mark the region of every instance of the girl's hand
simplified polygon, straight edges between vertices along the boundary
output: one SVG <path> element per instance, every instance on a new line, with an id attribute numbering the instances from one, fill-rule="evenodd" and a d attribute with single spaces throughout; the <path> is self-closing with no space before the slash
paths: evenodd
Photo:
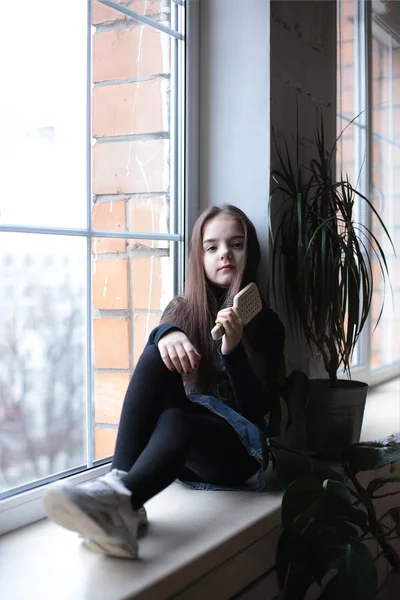
<path id="1" fill-rule="evenodd" d="M 220 322 L 224 327 L 225 333 L 222 339 L 222 343 L 221 350 L 222 354 L 227 354 L 236 348 L 242 339 L 243 331 L 243 323 L 240 317 L 239 309 L 236 307 L 231 307 L 219 311 L 217 315 L 216 322 Z"/>
<path id="2" fill-rule="evenodd" d="M 201 356 L 194 347 L 187 336 L 181 331 L 175 330 L 162 337 L 158 343 L 158 347 L 162 359 L 167 368 L 171 371 L 176 371 L 182 375 L 190 375 L 197 367 Z"/>

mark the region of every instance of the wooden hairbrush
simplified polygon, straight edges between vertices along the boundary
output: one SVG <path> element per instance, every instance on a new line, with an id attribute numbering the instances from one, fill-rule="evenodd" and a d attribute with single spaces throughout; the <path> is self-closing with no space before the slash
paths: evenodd
<path id="1" fill-rule="evenodd" d="M 241 319 L 245 325 L 257 315 L 262 310 L 262 301 L 257 287 L 255 283 L 250 283 L 233 297 L 233 307 L 238 307 Z M 225 333 L 225 330 L 222 324 L 217 322 L 211 331 L 212 338 L 217 341 L 222 338 Z"/>

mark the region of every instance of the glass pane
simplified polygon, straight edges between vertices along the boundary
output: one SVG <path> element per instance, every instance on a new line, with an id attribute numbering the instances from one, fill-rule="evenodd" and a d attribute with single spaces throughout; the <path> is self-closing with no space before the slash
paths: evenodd
<path id="1" fill-rule="evenodd" d="M 2 254 L 0 261 L 0 275 L 2 283 L 0 291 L 0 490 L 3 491 L 86 463 L 85 447 L 86 441 L 85 417 L 86 377 L 86 328 L 85 319 L 86 297 L 85 291 L 86 271 L 85 263 L 86 247 L 84 239 L 65 236 L 45 236 L 32 234 L 2 233 L 0 239 Z"/>
<path id="2" fill-rule="evenodd" d="M 107 245 L 108 252 L 93 254 L 93 298 L 94 318 L 93 329 L 94 341 L 95 393 L 95 459 L 105 458 L 113 454 L 116 435 L 123 399 L 131 375 L 152 329 L 159 324 L 162 312 L 173 296 L 173 261 L 171 257 L 172 244 L 165 242 L 157 242 L 157 247 L 149 240 L 124 240 L 109 239 L 103 240 Z"/>
<path id="3" fill-rule="evenodd" d="M 400 81 L 398 77 L 400 70 L 400 60 L 399 49 L 394 47 L 392 37 L 374 24 L 373 31 L 372 78 L 373 109 L 372 116 L 373 137 L 372 144 L 373 198 L 374 205 L 392 237 L 395 247 L 399 248 L 400 215 L 398 183 L 400 171 L 400 114 L 399 110 L 400 90 Z M 376 258 L 372 259 L 375 276 L 372 313 L 372 327 L 376 326 L 381 299 L 385 299 L 385 306 L 380 323 L 371 338 L 371 369 L 377 369 L 387 367 L 399 361 L 400 315 L 399 293 L 400 289 L 400 258 L 395 258 L 392 250 L 375 217 L 372 224 L 374 233 L 378 238 L 386 254 L 393 291 L 393 297 L 387 284 L 385 293 L 383 279 Z"/>
<path id="4" fill-rule="evenodd" d="M 0 52 L 2 57 L 12 56 L 12 60 L 2 60 L 2 78 L 8 84 L 3 86 L 0 98 L 0 154 L 2 190 L 0 198 L 0 223 L 37 226 L 84 227 L 86 223 L 86 85 L 87 9 L 85 1 L 74 0 L 68 4 L 69 12 L 74 15 L 72 29 L 70 19 L 60 19 L 54 24 L 54 0 L 21 0 L 17 5 L 23 17 L 18 24 L 18 40 L 23 40 L 24 51 L 18 51 L 14 27 L 4 27 L 0 40 Z M 6 2 L 2 8 L 3 23 L 12 23 L 15 17 L 15 6 Z"/>

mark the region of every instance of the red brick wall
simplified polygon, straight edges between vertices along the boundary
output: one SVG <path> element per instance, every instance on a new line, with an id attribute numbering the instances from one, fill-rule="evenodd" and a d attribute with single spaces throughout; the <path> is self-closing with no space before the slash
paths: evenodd
<path id="1" fill-rule="evenodd" d="M 92 186 L 93 196 L 92 227 L 101 230 L 148 232 L 169 232 L 169 165 L 170 37 L 148 26 L 143 26 L 94 0 L 92 14 L 93 33 L 92 54 L 93 73 L 92 112 L 93 159 L 92 168 Z M 168 242 L 130 239 L 98 238 L 93 240 L 92 255 L 94 370 L 95 457 L 103 458 L 113 454 L 117 428 L 123 399 L 131 374 L 144 346 L 149 332 L 159 322 L 161 311 L 172 290 Z M 169 0 L 134 0 L 126 3 L 136 11 L 155 18 L 168 18 Z"/>

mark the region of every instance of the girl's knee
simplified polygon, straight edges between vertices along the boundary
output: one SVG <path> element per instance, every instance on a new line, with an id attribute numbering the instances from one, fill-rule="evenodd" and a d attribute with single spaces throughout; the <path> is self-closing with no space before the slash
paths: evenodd
<path id="1" fill-rule="evenodd" d="M 157 345 L 153 343 L 146 345 L 143 351 L 139 361 L 138 366 L 145 367 L 150 373 L 156 377 L 161 375 L 166 376 L 170 375 L 176 377 L 176 372 L 172 372 L 168 369 L 163 360 L 160 353 Z"/>
<path id="2" fill-rule="evenodd" d="M 153 343 L 148 343 L 145 347 L 142 353 L 142 355 L 146 354 L 147 356 L 152 357 L 156 357 L 154 358 L 160 357 L 160 353 L 157 345 L 156 344 L 152 342 Z"/>

